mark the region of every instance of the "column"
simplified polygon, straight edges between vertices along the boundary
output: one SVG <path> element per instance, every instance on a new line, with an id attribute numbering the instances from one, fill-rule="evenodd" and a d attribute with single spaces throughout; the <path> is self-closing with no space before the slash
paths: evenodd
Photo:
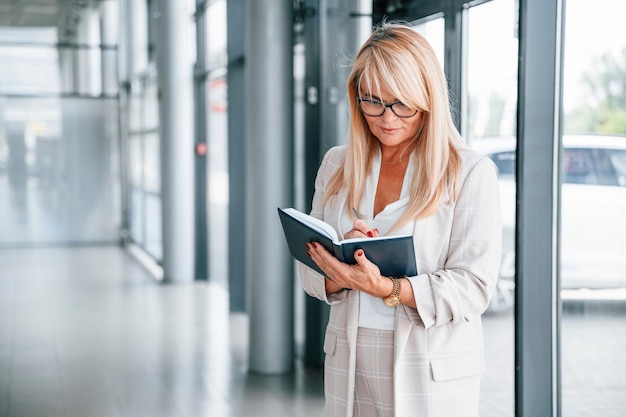
<path id="1" fill-rule="evenodd" d="M 294 318 L 294 290 L 293 263 L 287 249 L 277 212 L 277 206 L 291 206 L 293 202 L 293 74 L 292 55 L 293 19 L 292 15 L 293 5 L 291 0 L 250 0 L 246 2 L 245 67 L 244 71 L 246 99 L 245 148 L 246 164 L 246 248 L 247 254 L 246 277 L 248 285 L 250 328 L 250 371 L 266 374 L 277 374 L 293 370 Z M 237 168 L 230 166 L 231 171 Z"/>
<path id="2" fill-rule="evenodd" d="M 560 416 L 559 358 L 558 352 L 559 298 L 557 281 L 560 189 L 559 176 L 560 119 L 561 109 L 561 71 L 563 16 L 563 0 L 520 0 L 520 21 L 518 125 L 517 176 L 516 309 L 515 313 L 516 323 L 515 361 L 516 379 L 515 391 L 516 417 L 543 416 Z"/>
<path id="3" fill-rule="evenodd" d="M 155 16 L 157 20 L 156 57 L 160 98 L 159 107 L 160 118 L 162 225 L 163 247 L 163 269 L 165 282 L 188 282 L 193 280 L 195 259 L 194 251 L 194 140 L 193 93 L 193 20 L 187 9 L 187 3 L 176 0 L 158 0 Z"/>

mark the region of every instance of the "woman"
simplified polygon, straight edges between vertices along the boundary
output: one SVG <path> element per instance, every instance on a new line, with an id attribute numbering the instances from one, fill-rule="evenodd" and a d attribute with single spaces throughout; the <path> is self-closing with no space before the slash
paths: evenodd
<path id="1" fill-rule="evenodd" d="M 301 264 L 299 270 L 303 288 L 308 294 L 332 305 L 324 343 L 326 416 L 478 416 L 479 383 L 484 367 L 481 316 L 487 307 L 498 276 L 501 241 L 500 204 L 496 168 L 489 159 L 465 148 L 451 118 L 446 80 L 433 51 L 423 37 L 405 25 L 385 23 L 374 32 L 358 53 L 348 80 L 350 127 L 348 145 L 333 148 L 325 155 L 317 176 L 311 214 L 331 224 L 342 238 L 413 234 L 419 275 L 404 277 L 384 277 L 359 249 L 355 253 L 356 265 L 339 262 L 319 244 L 307 243 L 307 253 L 324 272 L 324 276 Z"/>

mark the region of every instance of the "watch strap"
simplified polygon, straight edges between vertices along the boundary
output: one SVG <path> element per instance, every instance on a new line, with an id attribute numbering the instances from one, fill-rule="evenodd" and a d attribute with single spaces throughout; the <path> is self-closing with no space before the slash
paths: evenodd
<path id="1" fill-rule="evenodd" d="M 393 289 L 390 295 L 382 299 L 387 306 L 393 307 L 399 304 L 401 289 L 400 279 L 391 277 L 390 278 L 393 282 Z"/>

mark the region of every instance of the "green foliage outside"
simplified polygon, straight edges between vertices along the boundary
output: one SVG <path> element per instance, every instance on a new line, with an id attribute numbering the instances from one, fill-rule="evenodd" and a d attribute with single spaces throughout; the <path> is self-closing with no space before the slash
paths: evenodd
<path id="1" fill-rule="evenodd" d="M 603 55 L 596 63 L 593 71 L 584 75 L 581 81 L 587 93 L 588 100 L 579 107 L 565 115 L 564 132 L 571 134 L 592 132 L 606 134 L 626 134 L 626 47 L 617 58 L 609 54 Z"/>

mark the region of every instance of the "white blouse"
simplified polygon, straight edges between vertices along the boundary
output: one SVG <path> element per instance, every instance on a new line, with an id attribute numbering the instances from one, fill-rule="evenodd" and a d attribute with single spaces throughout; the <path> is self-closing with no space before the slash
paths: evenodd
<path id="1" fill-rule="evenodd" d="M 373 158 L 372 174 L 368 177 L 360 206 L 356 208 L 370 228 L 379 230 L 379 236 L 412 235 L 415 221 L 409 222 L 399 229 L 390 230 L 394 223 L 405 213 L 409 200 L 409 194 L 410 180 L 413 176 L 414 168 L 414 161 L 411 155 L 404 178 L 401 192 L 398 200 L 389 204 L 373 218 L 374 203 L 381 165 L 380 151 Z M 387 307 L 381 298 L 375 297 L 365 293 L 360 293 L 359 327 L 389 330 L 394 330 L 395 314 L 396 307 Z M 353 227 L 353 220 L 348 212 L 344 211 L 341 215 L 340 225 L 341 225 L 340 235 L 343 235 Z"/>

